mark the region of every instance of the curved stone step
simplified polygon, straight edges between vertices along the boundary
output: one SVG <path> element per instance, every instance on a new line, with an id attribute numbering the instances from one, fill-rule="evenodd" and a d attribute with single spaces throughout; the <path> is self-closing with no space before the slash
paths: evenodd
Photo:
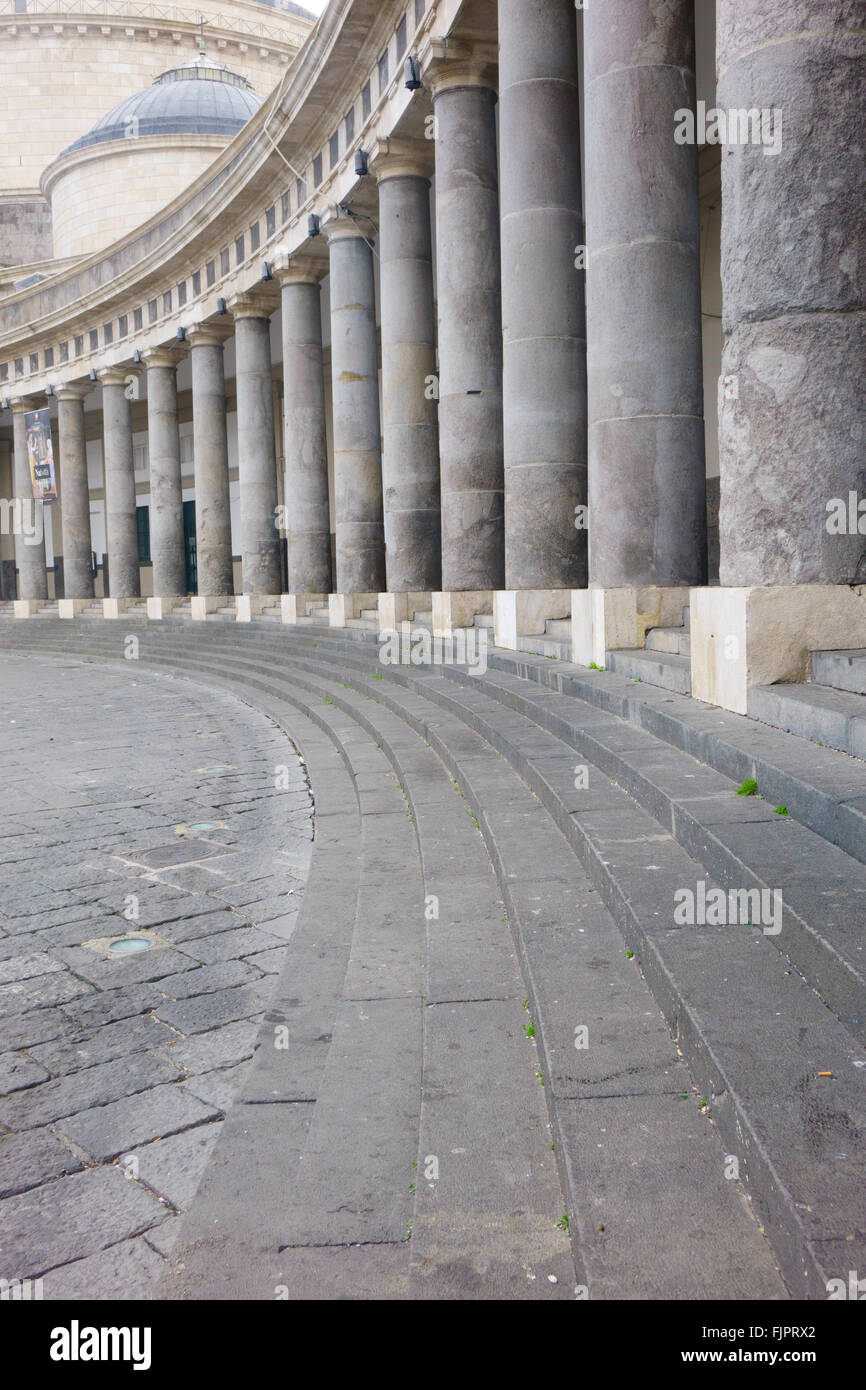
<path id="1" fill-rule="evenodd" d="M 748 703 L 750 716 L 767 724 L 823 746 L 833 748 L 866 761 L 866 696 L 813 682 L 795 685 L 787 684 L 751 688 Z"/>
<path id="2" fill-rule="evenodd" d="M 621 1246 L 610 1238 L 604 1241 L 595 1238 L 595 1249 L 589 1235 L 592 1230 L 592 1206 L 586 1191 L 585 1160 L 595 1159 L 594 1140 L 584 1152 L 583 1161 L 577 1161 L 576 1152 L 586 1133 L 586 1124 L 601 1107 L 587 1103 L 601 1099 L 592 1089 L 584 1096 L 570 1095 L 556 1096 L 554 1074 L 561 1062 L 550 1067 L 551 1084 L 545 1090 L 551 1104 L 556 1098 L 571 1116 L 570 1125 L 561 1120 L 563 1139 L 557 1146 L 561 1161 L 570 1173 L 570 1180 L 578 1189 L 581 1230 L 587 1228 L 586 1249 L 587 1268 L 594 1268 L 592 1277 L 598 1288 L 604 1288 L 605 1277 L 609 1282 L 607 1287 L 611 1289 L 622 1285 L 625 1269 L 630 1273 L 629 1287 L 642 1288 L 641 1275 L 635 1280 L 635 1249 L 642 1249 L 646 1255 L 646 1272 L 650 1274 L 652 1241 L 649 1237 L 652 1224 L 652 1203 L 648 1209 L 635 1200 L 637 1192 L 626 1197 L 627 1183 L 632 1167 L 628 1154 L 632 1151 L 627 1143 L 622 1151 L 623 1163 L 618 1172 L 623 1191 L 623 1201 L 617 1208 L 615 1226 L 620 1234 L 628 1233 L 632 1239 Z M 519 792 L 520 783 L 515 784 L 513 777 L 491 748 L 484 751 L 484 743 L 467 729 L 461 737 L 459 723 L 434 709 L 432 714 L 433 723 L 423 725 L 429 737 L 427 741 L 435 744 L 441 740 L 440 751 L 459 749 L 461 775 L 465 774 L 467 767 L 477 768 L 476 778 L 483 768 L 489 768 L 494 780 L 507 776 L 507 795 L 503 794 L 504 789 L 496 784 L 483 794 L 483 804 L 488 807 L 493 804 L 511 807 L 516 817 L 517 836 L 513 837 L 515 854 L 525 839 L 525 814 L 517 815 L 514 800 L 524 798 L 531 819 L 540 816 L 543 823 L 537 827 L 549 851 L 551 839 L 561 845 L 566 858 L 560 870 L 569 885 L 574 879 L 576 866 L 564 842 L 557 835 L 546 815 L 527 791 Z M 689 1125 L 695 1123 L 695 1110 L 680 1109 L 680 1101 L 669 1114 L 662 1095 L 655 1101 L 649 1099 L 644 1103 L 631 1094 L 625 1104 L 622 1095 L 618 1104 L 613 1097 L 604 1107 L 607 1126 L 625 1125 L 624 1134 L 628 1134 L 630 1125 L 633 1133 L 635 1106 L 648 1119 L 652 1116 L 658 1116 L 660 1105 L 666 1116 L 658 1137 L 660 1143 L 663 1134 L 672 1145 L 670 1157 L 659 1170 L 659 1176 L 665 1173 L 673 1210 L 678 1204 L 694 1216 L 697 1204 L 707 1201 L 707 1190 L 704 1180 L 715 1174 L 718 1178 L 720 1154 L 717 1149 L 715 1159 L 710 1159 L 711 1148 L 707 1150 L 707 1167 L 702 1180 L 698 1182 L 698 1166 L 692 1166 L 690 1175 L 682 1171 L 682 1155 Z M 573 936 L 562 935 L 558 944 L 550 932 L 562 932 L 562 908 L 554 907 L 550 931 L 536 932 L 539 922 L 530 920 L 539 908 L 526 903 L 524 907 L 527 937 L 534 953 L 536 976 L 545 983 L 548 996 L 555 1001 L 561 993 L 561 971 L 566 961 L 570 960 L 573 971 L 575 957 Z M 729 1201 L 734 1194 L 732 1185 L 720 1181 L 711 1203 L 709 1214 L 704 1213 L 712 1235 L 708 1236 L 703 1259 L 704 1278 L 696 1275 L 697 1283 L 689 1286 L 701 1289 L 719 1289 L 718 1279 L 707 1271 L 715 1267 L 713 1259 L 720 1260 L 725 1250 L 730 1257 L 730 1243 L 720 1237 L 721 1226 L 734 1222 L 735 1230 L 740 1219 L 736 1205 L 730 1208 Z M 333 691 L 327 702 L 329 709 L 332 698 L 335 704 L 365 705 L 374 712 L 377 728 L 383 712 L 367 697 L 356 694 L 335 682 L 333 672 L 329 673 L 325 684 L 321 678 L 310 676 L 300 677 L 296 669 L 279 681 L 301 680 L 304 685 L 314 684 Z M 251 670 L 253 662 L 244 657 L 232 662 L 228 658 L 219 660 L 220 679 L 224 679 L 228 666 L 239 667 L 236 678 L 249 688 L 262 682 L 270 688 L 274 683 L 274 638 L 267 640 L 264 661 L 264 672 L 253 679 Z M 746 1260 L 747 1270 L 743 1275 L 747 1287 L 756 1288 L 755 1281 L 763 1281 L 764 1297 L 784 1297 L 780 1284 L 773 1283 L 766 1264 Z M 521 881 L 525 878 L 528 887 L 543 858 L 539 859 L 535 840 L 533 836 L 526 845 L 527 853 L 522 872 L 515 874 L 513 861 L 507 872 L 509 885 L 515 877 Z M 685 1276 L 684 1258 L 688 1263 L 688 1241 L 684 1241 L 678 1255 L 675 1250 L 669 1263 L 672 1284 L 679 1280 L 682 1289 Z M 568 1057 L 573 1048 L 573 1021 L 567 1014 L 561 1025 L 565 1027 L 565 1034 L 558 1039 L 559 1057 Z M 401 705 L 427 706 L 427 701 L 388 686 L 388 704 L 393 697 Z M 700 1120 L 697 1129 L 690 1130 L 689 1145 L 694 1140 L 700 1149 L 701 1138 L 706 1139 L 709 1134 Z M 180 649 L 174 657 L 167 653 L 161 660 L 184 667 L 190 665 L 188 655 L 182 655 Z M 479 802 L 480 822 L 488 835 L 493 836 L 493 829 L 485 818 L 490 812 L 482 812 Z M 748 1221 L 746 1227 L 739 1231 L 739 1238 L 754 1238 L 755 1229 Z M 641 1062 L 645 1060 L 645 1050 L 635 1049 L 633 1066 L 640 1070 Z M 658 1261 L 646 1287 L 659 1286 Z M 595 980 L 586 980 L 584 986 L 597 996 Z M 615 949 L 615 958 L 626 962 L 621 946 Z M 616 1251 L 622 1248 L 622 1263 L 615 1269 Z M 534 897 L 536 903 L 544 900 L 545 893 L 538 894 L 537 888 L 530 897 Z M 202 673 L 213 676 L 213 668 L 205 661 Z M 654 1095 L 659 1084 L 657 1077 L 650 1087 L 649 1096 Z M 242 645 L 250 651 L 259 644 L 246 641 Z M 501 826 L 498 841 L 503 842 L 507 827 Z M 545 881 L 540 885 L 547 893 L 551 888 L 551 882 Z M 599 1173 L 596 1178 L 602 1186 L 610 1186 Z M 645 1137 L 641 1132 L 640 1143 L 641 1153 L 645 1148 Z M 636 1262 L 640 1270 L 644 1271 L 644 1262 L 642 1258 Z M 538 1017 L 536 1023 L 543 1037 L 543 1025 Z M 596 914 L 603 910 L 595 903 L 592 910 Z M 679 1065 L 670 1052 L 671 1062 L 675 1069 Z M 556 1029 L 550 1024 L 550 1036 L 555 1037 Z M 706 1256 L 710 1251 L 713 1256 L 708 1266 Z M 673 1162 L 675 1148 L 679 1156 L 678 1162 Z M 511 841 L 507 861 L 512 861 Z M 579 1220 L 575 1215 L 572 1223 L 573 1229 Z M 225 642 L 224 634 L 219 640 L 221 647 Z M 594 939 L 591 944 L 596 948 L 599 943 Z M 551 948 L 555 943 L 557 947 L 551 956 Z M 365 716 L 361 715 L 364 723 L 370 722 Z M 718 1199 L 720 1205 L 717 1211 L 715 1204 Z M 657 1225 L 658 1213 L 656 1208 L 655 1219 Z M 642 1045 L 646 1037 L 641 1035 Z M 487 843 L 496 843 L 492 838 Z M 614 931 L 611 923 L 608 930 Z M 636 1022 L 640 1014 L 635 1014 Z"/>

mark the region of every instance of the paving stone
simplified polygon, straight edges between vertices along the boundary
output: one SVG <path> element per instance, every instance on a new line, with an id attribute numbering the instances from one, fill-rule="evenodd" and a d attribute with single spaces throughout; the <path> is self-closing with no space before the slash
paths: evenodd
<path id="1" fill-rule="evenodd" d="M 133 1171 L 138 1181 L 143 1182 L 177 1210 L 182 1211 L 187 1209 L 195 1196 L 203 1173 L 223 1126 L 221 1120 L 196 1127 L 132 1150 L 129 1155 L 124 1154 L 124 1163 L 134 1160 L 136 1165 Z"/>
<path id="2" fill-rule="evenodd" d="M 31 1009 L 61 1004 L 75 998 L 92 992 L 92 985 L 66 972 L 39 975 L 33 978 L 0 986 L 0 1016 L 24 1012 Z"/>
<path id="3" fill-rule="evenodd" d="M 78 1171 L 84 1166 L 83 1161 L 59 1140 L 47 1129 L 39 1129 L 22 1134 L 0 1137 L 0 1197 L 5 1197 L 28 1189 L 53 1178 Z"/>
<path id="4" fill-rule="evenodd" d="M 185 1092 L 176 1085 L 163 1085 L 108 1104 L 100 1105 L 62 1119 L 57 1126 L 62 1133 L 102 1162 L 132 1150 L 135 1146 L 169 1135 L 218 1117 L 218 1112 Z"/>
<path id="5" fill-rule="evenodd" d="M 16 1130 L 41 1125 L 78 1112 L 89 1106 L 101 1106 L 122 1096 L 131 1096 L 161 1083 L 178 1079 L 178 1070 L 163 1053 L 150 1052 L 121 1058 L 43 1083 L 31 1090 L 0 1101 L 0 1122 Z"/>
<path id="6" fill-rule="evenodd" d="M 21 1053 L 6 1052 L 0 1054 L 0 1096 L 29 1088 L 47 1079 L 48 1073 L 44 1068 Z"/>
<path id="7" fill-rule="evenodd" d="M 37 953 L 32 955 L 20 957 L 16 959 L 6 959 L 0 962 L 0 985 L 27 979 L 62 970 L 63 965 L 44 953 Z"/>
<path id="8" fill-rule="evenodd" d="M 275 937 L 260 929 L 249 927 L 221 933 L 216 936 L 201 938 L 181 947 L 194 959 L 205 965 L 253 954 L 259 951 L 272 948 L 275 943 Z"/>
<path id="9" fill-rule="evenodd" d="M 157 985 L 146 983 L 110 989 L 76 999 L 63 1006 L 63 1013 L 87 1031 L 102 1024 L 108 1024 L 121 1019 L 128 1019 L 150 1011 L 160 1003 L 164 997 Z"/>
<path id="10" fill-rule="evenodd" d="M 67 1014 L 59 1008 L 42 1008 L 8 1016 L 2 1020 L 2 1040 L 12 1050 L 26 1047 L 68 1034 L 74 1026 Z M 95 993 L 81 998 L 98 998 Z"/>
<path id="11" fill-rule="evenodd" d="M 47 1272 L 43 1281 L 43 1298 L 47 1301 L 67 1300 L 90 1301 L 125 1301 L 146 1299 L 164 1271 L 166 1261 L 145 1239 L 139 1237 L 110 1246 L 106 1250 Z"/>
<path id="12" fill-rule="evenodd" d="M 164 1217 L 165 1209 L 155 1196 L 129 1179 L 117 1167 L 88 1170 L 50 1182 L 30 1191 L 6 1198 L 0 1204 L 0 1227 L 3 1233 L 0 1255 L 6 1278 L 33 1278 L 60 1264 L 92 1255 L 146 1230 Z"/>
<path id="13" fill-rule="evenodd" d="M 226 1112 L 233 1103 L 239 1098 L 242 1086 L 250 1073 L 251 1058 L 234 1066 L 221 1070 L 211 1071 L 192 1077 L 183 1083 L 183 1089 L 207 1104 L 222 1112 Z"/>
<path id="14" fill-rule="evenodd" d="M 158 1008 L 157 1017 L 185 1035 L 205 1032 L 221 1025 L 253 1017 L 264 1008 L 272 992 L 272 985 L 266 979 L 261 982 L 264 987 L 244 986 L 210 993 L 188 999 L 165 1003 Z"/>
<path id="15" fill-rule="evenodd" d="M 87 1068 L 132 1053 L 137 1053 L 167 1045 L 172 1039 L 166 1027 L 144 1014 L 135 1017 L 90 1027 L 61 1040 L 56 1040 L 30 1049 L 30 1056 L 56 1076 Z"/>
<path id="16" fill-rule="evenodd" d="M 258 971 L 250 965 L 239 959 L 232 959 L 207 966 L 202 966 L 159 980 L 159 990 L 170 999 L 179 1000 L 255 981 L 260 978 Z"/>
<path id="17" fill-rule="evenodd" d="M 237 1022 L 191 1037 L 180 1038 L 171 1048 L 171 1060 L 193 1076 L 233 1066 L 242 1061 L 253 1056 L 257 1045 L 259 1028 L 255 1023 Z"/>

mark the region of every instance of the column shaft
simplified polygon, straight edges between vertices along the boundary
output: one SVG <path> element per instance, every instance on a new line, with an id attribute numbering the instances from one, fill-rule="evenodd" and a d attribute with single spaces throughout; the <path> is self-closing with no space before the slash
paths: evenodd
<path id="1" fill-rule="evenodd" d="M 23 599 L 44 600 L 48 598 L 48 589 L 44 535 L 44 503 L 34 499 L 26 442 L 25 416 L 26 408 L 13 407 L 13 474 L 15 497 L 21 504 L 21 518 L 15 538 L 15 554 L 18 573 L 18 598 Z"/>
<path id="2" fill-rule="evenodd" d="M 5 601 L 13 600 L 16 596 L 15 571 L 15 538 L 12 526 L 7 524 L 2 529 L 0 536 L 0 596 Z M 10 442 L 3 439 L 0 443 L 0 499 L 12 501 L 15 497 L 13 478 L 12 451 Z"/>
<path id="3" fill-rule="evenodd" d="M 584 272 L 576 263 L 584 238 L 582 210 L 576 17 L 574 0 L 499 0 L 501 208 L 506 589 L 584 588 L 587 581 L 586 531 L 575 529 L 575 508 L 586 503 L 586 338 Z"/>
<path id="4" fill-rule="evenodd" d="M 854 514 L 866 498 L 866 391 L 866 163 L 863 150 L 863 114 L 866 109 L 866 33 L 862 6 L 807 0 L 720 0 L 717 16 L 719 88 L 716 102 L 722 111 L 766 112 L 761 131 L 728 131 L 722 158 L 722 269 L 725 342 L 720 397 L 720 578 L 723 586 L 826 584 L 845 585 L 866 583 L 866 522 Z"/>
<path id="5" fill-rule="evenodd" d="M 282 284 L 282 309 L 285 447 L 285 494 L 288 523 L 288 560 L 289 592 L 297 594 L 327 594 L 331 588 L 331 559 L 328 466 L 322 349 L 321 290 L 316 281 L 295 281 Z"/>
<path id="6" fill-rule="evenodd" d="M 179 430 L 178 423 L 176 364 L 163 353 L 146 354 L 150 481 L 150 536 L 154 597 L 171 597 L 184 595 L 187 589 L 185 555 Z"/>
<path id="7" fill-rule="evenodd" d="M 127 395 L 127 377 L 122 372 L 103 375 L 104 470 L 105 474 L 105 508 L 109 570 L 109 593 L 112 598 L 140 597 L 140 574 L 136 509 L 136 494 L 130 401 Z"/>
<path id="8" fill-rule="evenodd" d="M 330 237 L 333 427 L 336 545 L 336 585 L 338 593 L 383 592 L 385 583 L 381 447 L 376 319 L 372 250 L 355 228 L 332 230 Z"/>
<path id="9" fill-rule="evenodd" d="M 225 596 L 234 594 L 228 450 L 225 391 L 223 335 L 204 329 L 190 334 L 192 379 L 197 570 L 197 592 L 203 596 Z"/>
<path id="10" fill-rule="evenodd" d="M 387 588 L 391 592 L 432 591 L 441 589 L 441 529 L 438 418 L 433 384 L 435 377 L 435 316 L 432 265 L 432 240 L 428 178 L 412 174 L 386 175 L 380 179 L 380 269 L 383 423 L 383 482 Z"/>
<path id="11" fill-rule="evenodd" d="M 62 490 L 62 527 L 64 594 L 67 599 L 87 599 L 93 597 L 92 544 L 87 462 L 84 398 L 84 390 L 73 387 L 58 389 L 59 470 Z"/>
<path id="12" fill-rule="evenodd" d="M 282 588 L 277 520 L 277 487 L 272 376 L 268 318 L 244 314 L 235 318 L 235 334 L 238 437 L 238 460 L 242 537 L 243 593 L 256 595 L 279 594 Z"/>
<path id="13" fill-rule="evenodd" d="M 694 0 L 673 0 L 661 7 L 652 0 L 609 0 L 588 6 L 584 16 L 587 152 L 587 274 L 590 578 L 595 587 L 700 585 L 706 579 L 706 500 L 700 300 L 700 240 L 696 145 L 675 143 L 676 113 L 695 104 Z"/>

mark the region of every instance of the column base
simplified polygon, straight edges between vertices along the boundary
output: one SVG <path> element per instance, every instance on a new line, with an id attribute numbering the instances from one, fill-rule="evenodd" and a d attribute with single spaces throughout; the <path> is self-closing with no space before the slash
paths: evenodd
<path id="1" fill-rule="evenodd" d="M 204 621 L 212 614 L 216 612 L 221 608 L 230 606 L 234 601 L 234 595 L 216 596 L 204 596 L 196 595 L 191 598 L 191 617 L 193 621 Z"/>
<path id="2" fill-rule="evenodd" d="M 334 628 L 345 628 L 350 620 L 361 619 L 362 610 L 378 610 L 379 593 L 353 593 L 351 594 L 332 594 L 328 596 L 329 616 L 329 627 Z"/>
<path id="3" fill-rule="evenodd" d="M 692 695 L 700 700 L 740 714 L 747 714 L 750 689 L 778 683 L 801 683 L 810 679 L 811 653 L 816 650 L 842 650 L 866 647 L 866 586 L 804 585 L 732 588 L 693 588 L 690 601 Z"/>
<path id="4" fill-rule="evenodd" d="M 284 594 L 281 596 L 282 622 L 286 625 L 295 625 L 301 620 L 311 616 L 310 610 L 315 607 L 328 606 L 328 595 L 320 594 Z"/>
<path id="5" fill-rule="evenodd" d="M 432 609 L 432 596 L 431 592 L 415 591 L 399 593 L 379 593 L 378 598 L 379 627 L 381 632 L 394 632 L 400 623 L 413 621 L 416 612 L 427 613 Z"/>
<path id="6" fill-rule="evenodd" d="M 58 618 L 66 620 L 71 620 L 80 613 L 89 608 L 94 601 L 91 599 L 60 599 L 58 602 Z"/>
<path id="7" fill-rule="evenodd" d="M 447 591 L 432 594 L 433 636 L 449 636 L 453 631 L 475 627 L 475 618 L 480 615 L 491 615 L 494 611 L 494 591 Z"/>
<path id="8" fill-rule="evenodd" d="M 632 650 L 645 647 L 646 631 L 656 627 L 679 626 L 683 620 L 683 609 L 689 605 L 690 589 L 683 587 L 665 587 L 649 586 L 644 588 L 592 589 L 571 591 L 572 639 L 573 660 L 576 664 L 604 666 L 606 652 L 614 650 Z"/>
<path id="9" fill-rule="evenodd" d="M 15 619 L 27 619 L 36 615 L 42 608 L 46 606 L 47 600 L 25 599 L 17 599 L 13 601 L 14 605 L 13 612 Z"/>
<path id="10" fill-rule="evenodd" d="M 113 598 L 109 597 L 102 600 L 103 610 L 103 619 L 108 620 L 118 620 L 127 613 L 132 605 L 139 605 L 142 601 L 138 598 Z"/>
<path id="11" fill-rule="evenodd" d="M 147 619 L 154 621 L 160 621 L 168 617 L 173 610 L 181 605 L 185 601 L 181 596 L 165 597 L 150 597 L 146 601 Z"/>
<path id="12" fill-rule="evenodd" d="M 570 619 L 572 614 L 572 603 L 571 590 L 536 590 L 500 591 L 494 594 L 494 643 L 497 647 L 513 651 L 520 650 L 519 639 L 525 636 L 540 636 L 545 634 L 547 621 Z"/>
<path id="13" fill-rule="evenodd" d="M 236 615 L 236 621 L 248 623 L 260 618 L 264 610 L 280 607 L 282 595 L 241 594 L 237 596 L 235 601 Z"/>

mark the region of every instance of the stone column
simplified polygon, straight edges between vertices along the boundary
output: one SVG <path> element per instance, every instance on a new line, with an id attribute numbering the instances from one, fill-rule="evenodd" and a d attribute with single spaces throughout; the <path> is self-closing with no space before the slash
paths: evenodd
<path id="1" fill-rule="evenodd" d="M 273 595 L 282 592 L 277 513 L 278 504 L 274 426 L 273 391 L 270 347 L 268 306 L 254 295 L 240 295 L 229 304 L 235 323 L 235 335 L 239 478 L 242 537 L 243 593 L 254 595 Z"/>
<path id="2" fill-rule="evenodd" d="M 390 140 L 373 161 L 379 187 L 383 434 L 383 484 L 387 590 L 392 593 L 441 590 L 441 526 L 438 421 L 435 386 L 436 344 L 430 203 L 431 148 L 408 148 Z"/>
<path id="3" fill-rule="evenodd" d="M 857 521 L 856 508 L 866 502 L 866 391 L 866 163 L 863 156 L 863 113 L 866 108 L 866 36 L 862 7 L 811 0 L 718 0 L 719 108 L 767 111 L 760 131 L 753 124 L 734 142 L 730 128 L 722 160 L 722 265 L 725 344 L 720 395 L 721 581 L 723 587 L 866 584 L 866 520 Z M 850 645 L 862 645 L 851 629 Z"/>
<path id="4" fill-rule="evenodd" d="M 328 594 L 331 589 L 331 553 L 327 440 L 323 367 L 320 281 L 328 267 L 302 261 L 294 262 L 277 274 L 281 284 L 284 391 L 285 502 L 287 515 L 289 593 L 294 594 Z"/>
<path id="5" fill-rule="evenodd" d="M 445 58 L 432 64 L 429 74 L 436 119 L 436 224 L 440 381 L 439 421 L 442 501 L 442 590 L 498 590 L 504 586 L 504 495 L 502 425 L 502 344 L 499 217 L 495 107 L 496 68 Z"/>
<path id="6" fill-rule="evenodd" d="M 112 368 L 101 371 L 99 375 L 103 390 L 105 509 L 110 598 L 114 599 L 140 597 L 140 575 L 130 398 L 127 393 L 133 373 L 129 368 Z"/>
<path id="7" fill-rule="evenodd" d="M 615 589 L 636 586 L 683 587 L 706 582 L 706 500 L 700 299 L 700 238 L 696 144 L 676 143 L 677 112 L 695 104 L 694 0 L 608 0 L 587 6 L 584 16 L 588 266 L 587 275 L 590 579 L 594 587 Z"/>
<path id="8" fill-rule="evenodd" d="M 215 324 L 198 326 L 187 331 L 187 342 L 191 351 L 196 535 L 197 588 L 199 596 L 212 597 L 232 595 L 234 591 L 224 366 L 224 342 L 231 332 L 230 326 Z"/>
<path id="9" fill-rule="evenodd" d="M 32 481 L 26 445 L 25 414 L 34 407 L 30 401 L 21 401 L 13 403 L 13 477 L 15 497 L 21 504 L 21 517 L 15 540 L 15 554 L 18 573 L 18 599 L 48 600 L 48 587 L 44 535 L 44 502 L 34 500 Z"/>
<path id="10" fill-rule="evenodd" d="M 576 15 L 574 0 L 499 0 L 501 213 L 506 590 L 584 588 L 587 581 L 586 531 L 575 529 L 576 507 L 586 504 L 586 340 L 584 272 L 577 264 L 584 237 L 582 213 Z"/>
<path id="11" fill-rule="evenodd" d="M 351 218 L 340 218 L 328 225 L 332 338 L 331 354 L 336 542 L 336 589 L 339 594 L 378 593 L 385 588 L 384 541 L 377 336 L 373 264 L 369 235 Z"/>
<path id="12" fill-rule="evenodd" d="M 57 386 L 55 393 L 58 403 L 59 469 L 62 491 L 62 529 L 64 597 L 73 600 L 93 599 L 92 546 L 87 460 L 84 400 L 93 388 L 89 385 L 70 385 Z"/>
<path id="13" fill-rule="evenodd" d="M 186 575 L 177 390 L 177 364 L 181 354 L 173 348 L 154 348 L 143 353 L 147 374 L 147 388 L 150 488 L 150 544 L 153 569 L 153 597 L 177 597 L 186 594 Z"/>

